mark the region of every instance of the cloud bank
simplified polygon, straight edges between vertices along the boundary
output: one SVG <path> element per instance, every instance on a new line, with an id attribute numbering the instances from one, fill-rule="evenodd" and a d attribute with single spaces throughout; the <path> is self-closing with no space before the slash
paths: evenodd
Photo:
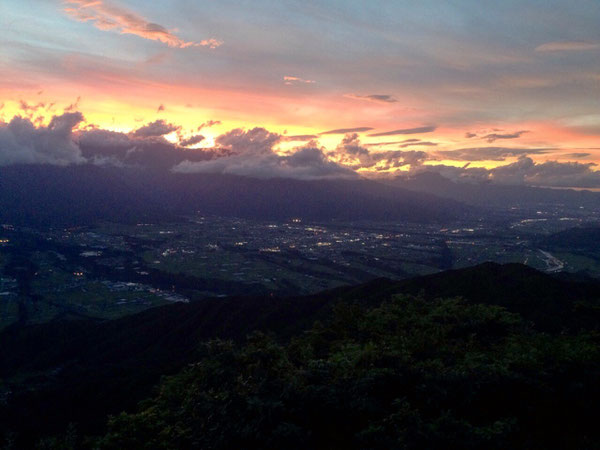
<path id="1" fill-rule="evenodd" d="M 454 181 L 463 182 L 490 182 L 498 184 L 547 187 L 582 188 L 600 188 L 600 171 L 594 170 L 596 163 L 563 162 L 549 161 L 541 163 L 537 163 L 525 155 L 516 162 L 491 169 L 469 167 L 469 163 L 462 167 L 449 166 L 441 164 L 437 165 L 425 165 L 418 167 L 411 173 L 430 172 L 435 172 Z"/>
<path id="2" fill-rule="evenodd" d="M 62 166 L 72 164 L 76 164 L 85 162 L 80 149 L 73 141 L 73 130 L 83 119 L 82 113 L 74 112 L 53 117 L 47 126 L 35 126 L 31 120 L 17 116 L 7 123 L 0 123 L 0 165 L 25 164 L 49 164 Z"/>
<path id="3" fill-rule="evenodd" d="M 193 136 L 175 144 L 168 141 L 159 133 L 168 132 L 168 127 L 162 128 L 162 124 L 153 126 L 149 128 L 149 124 L 131 133 L 123 133 L 100 129 L 95 129 L 78 132 L 76 138 L 76 142 L 80 149 L 82 155 L 88 163 L 99 165 L 109 165 L 121 167 L 138 167 L 166 171 L 185 160 L 194 161 L 199 161 L 211 159 L 217 154 L 213 149 L 189 149 L 185 147 L 194 145 L 202 141 L 204 137 L 200 135 Z M 139 130 L 146 130 L 138 134 Z"/>
<path id="4" fill-rule="evenodd" d="M 230 153 L 225 156 L 208 161 L 193 162 L 186 160 L 174 167 L 172 171 L 180 173 L 212 173 L 238 175 L 259 178 L 272 178 L 276 177 L 306 179 L 349 178 L 357 177 L 356 173 L 350 169 L 330 160 L 321 149 L 311 144 L 284 155 L 277 154 L 272 148 L 281 141 L 281 136 L 262 128 L 255 128 L 250 130 L 236 129 L 217 137 L 216 143 L 226 148 Z"/>
<path id="5" fill-rule="evenodd" d="M 437 172 L 451 179 L 461 181 L 482 181 L 502 184 L 594 188 L 600 187 L 600 174 L 595 163 L 547 161 L 535 162 L 531 156 L 548 154 L 558 150 L 553 148 L 476 147 L 451 150 L 403 150 L 407 146 L 435 146 L 435 143 L 413 138 L 384 145 L 396 144 L 396 149 L 382 150 L 362 144 L 357 133 L 347 133 L 335 149 L 328 150 L 318 145 L 313 135 L 287 137 L 261 128 L 231 130 L 217 137 L 213 148 L 188 148 L 204 141 L 204 136 L 200 134 L 183 135 L 179 126 L 160 120 L 149 123 L 129 133 L 110 131 L 91 126 L 80 126 L 84 119 L 80 112 L 67 112 L 52 118 L 47 125 L 38 124 L 29 117 L 15 116 L 8 122 L 0 122 L 0 166 L 19 164 L 49 164 L 53 165 L 90 164 L 123 167 L 134 167 L 180 173 L 210 173 L 238 175 L 261 178 L 277 177 L 303 179 L 355 178 L 362 174 L 377 176 L 401 169 L 408 174 L 429 171 Z M 517 157 L 516 161 L 489 169 L 469 166 L 474 161 L 503 161 Z M 277 149 L 280 142 L 291 139 L 300 141 L 309 140 L 306 144 L 285 152 Z M 180 141 L 176 143 L 167 141 L 164 136 L 175 130 Z M 467 163 L 460 167 L 442 164 L 441 160 L 463 161 Z M 589 154 L 580 152 L 562 155 L 581 157 Z"/>

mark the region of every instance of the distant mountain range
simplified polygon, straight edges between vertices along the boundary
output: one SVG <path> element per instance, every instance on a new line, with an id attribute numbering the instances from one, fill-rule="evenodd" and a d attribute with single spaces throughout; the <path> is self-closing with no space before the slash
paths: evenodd
<path id="1" fill-rule="evenodd" d="M 362 179 L 350 180 L 300 180 L 279 178 L 263 179 L 217 174 L 185 174 L 139 169 L 75 165 L 64 167 L 44 165 L 0 166 L 0 222 L 24 225 L 83 225 L 103 221 L 129 222 L 171 220 L 183 215 L 199 214 L 266 220 L 286 220 L 297 217 L 307 220 L 359 220 L 433 222 L 457 219 L 478 208 L 534 207 L 544 205 L 597 208 L 600 201 L 600 193 L 490 184 L 456 183 L 436 173 L 423 173 L 410 177 L 401 177 L 383 182 Z"/>
<path id="2" fill-rule="evenodd" d="M 198 213 L 208 215 L 230 216 L 257 219 L 288 219 L 298 217 L 311 220 L 390 220 L 441 221 L 458 218 L 470 209 L 457 201 L 443 199 L 427 193 L 419 193 L 367 180 L 328 180 L 256 179 L 236 176 L 204 174 L 178 174 L 137 169 L 103 168 L 88 165 L 63 167 L 26 165 L 0 168 L 0 221 L 24 225 L 77 225 L 103 221 L 133 221 L 171 219 L 179 215 Z"/>
<path id="3" fill-rule="evenodd" d="M 400 176 L 387 182 L 391 185 L 405 189 L 432 194 L 444 198 L 456 200 L 474 206 L 489 208 L 508 208 L 516 206 L 527 207 L 533 207 L 546 204 L 559 205 L 574 207 L 598 208 L 600 204 L 600 193 L 586 190 L 580 191 L 568 189 L 555 189 L 516 185 L 504 185 L 487 182 L 483 183 L 469 182 L 455 182 L 435 172 L 424 172 L 411 176 Z"/>

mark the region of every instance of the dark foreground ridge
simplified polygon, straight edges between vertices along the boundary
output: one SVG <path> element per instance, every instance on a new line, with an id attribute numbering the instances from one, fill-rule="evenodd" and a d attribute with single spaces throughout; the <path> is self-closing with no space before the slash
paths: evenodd
<path id="1" fill-rule="evenodd" d="M 597 334 L 600 315 L 600 282 L 576 281 L 549 276 L 521 264 L 489 264 L 401 281 L 381 280 L 304 297 L 246 297 L 204 300 L 152 309 L 113 321 L 69 320 L 24 327 L 12 326 L 0 333 L 0 431 L 25 448 L 44 436 L 61 435 L 73 423 L 81 437 L 104 434 L 108 414 L 135 411 L 138 402 L 151 396 L 162 375 L 174 374 L 197 360 L 213 368 L 187 369 L 163 386 L 173 398 L 156 397 L 144 407 L 164 409 L 200 392 L 220 392 L 221 400 L 206 397 L 198 408 L 222 408 L 223 422 L 205 423 L 202 415 L 178 438 L 186 448 L 197 431 L 220 448 L 259 445 L 275 448 L 294 442 L 309 447 L 436 448 L 488 447 L 492 442 L 541 448 L 556 438 L 558 431 L 549 429 L 565 420 L 561 436 L 577 437 L 579 445 L 598 443 L 589 421 L 600 397 Z M 153 439 L 158 422 L 145 423 L 139 437 L 129 435 L 147 411 L 113 420 L 101 444 L 107 448 L 121 448 L 133 439 Z M 324 414 L 339 414 L 328 431 L 300 418 L 318 409 Z M 212 386 L 213 370 L 224 370 L 222 385 Z M 182 426 L 167 410 L 159 423 Z M 247 392 L 242 395 L 237 384 L 241 375 L 248 376 Z M 271 416 L 258 426 L 251 418 L 262 412 Z M 416 393 L 421 388 L 430 393 L 431 405 Z M 250 409 L 248 401 L 265 402 L 259 411 Z M 245 339 L 258 330 L 273 337 Z M 225 421 L 240 423 L 240 429 L 223 429 Z M 260 360 L 269 350 L 278 354 L 267 362 Z M 358 406 L 347 402 L 354 396 L 367 402 Z M 233 343 L 202 344 L 216 338 Z M 243 424 L 256 428 L 244 435 Z M 264 375 L 267 385 L 254 385 Z M 267 445 L 265 435 L 278 438 Z M 295 389 L 282 391 L 289 382 Z M 185 391 L 193 384 L 195 393 Z M 325 364 L 318 371 L 313 364 Z M 227 355 L 229 363 L 218 359 Z"/>

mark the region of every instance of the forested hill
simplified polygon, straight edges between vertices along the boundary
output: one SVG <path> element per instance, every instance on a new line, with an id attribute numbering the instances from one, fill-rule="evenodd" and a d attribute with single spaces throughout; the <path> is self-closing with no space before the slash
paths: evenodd
<path id="1" fill-rule="evenodd" d="M 283 447 L 343 448 L 487 448 L 512 446 L 538 448 L 553 444 L 584 446 L 600 441 L 591 421 L 600 398 L 598 340 L 600 283 L 578 282 L 552 277 L 521 265 L 488 264 L 404 281 L 377 280 L 361 286 L 333 290 L 308 297 L 286 298 L 259 297 L 207 300 L 158 308 L 114 321 L 98 322 L 72 320 L 4 330 L 0 335 L 0 432 L 23 447 L 29 447 L 45 436 L 59 436 L 44 442 L 48 446 L 76 439 L 79 445 L 111 448 L 181 448 Z M 159 395 L 152 388 L 162 375 L 180 373 L 162 383 Z M 125 410 L 131 413 L 111 420 L 107 429 L 107 416 Z M 137 402 L 149 398 L 138 411 Z"/>

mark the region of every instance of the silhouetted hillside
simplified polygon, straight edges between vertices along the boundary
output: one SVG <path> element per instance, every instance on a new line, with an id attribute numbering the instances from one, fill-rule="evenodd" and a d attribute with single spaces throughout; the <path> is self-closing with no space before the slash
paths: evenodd
<path id="1" fill-rule="evenodd" d="M 92 166 L 66 166 L 6 166 L 0 169 L 0 221 L 24 225 L 78 225 L 104 221 L 170 220 L 176 215 L 200 214 L 261 219 L 289 219 L 295 217 L 314 220 L 384 220 L 434 221 L 458 218 L 469 209 L 457 202 L 438 198 L 429 194 L 417 193 L 366 180 L 323 180 L 307 181 L 278 178 L 272 179 L 261 179 L 224 175 L 202 174 L 179 174 L 146 170 L 107 168 Z"/>
<path id="2" fill-rule="evenodd" d="M 495 263 L 486 263 L 475 267 L 458 270 L 453 270 L 418 278 L 398 282 L 394 288 L 402 292 L 416 294 L 421 293 L 427 298 L 453 297 L 460 296 L 475 302 L 502 306 L 510 311 L 518 313 L 528 320 L 532 321 L 538 329 L 556 332 L 566 329 L 576 329 L 582 327 L 595 327 L 600 317 L 596 306 L 600 304 L 600 283 L 591 281 L 578 283 L 544 274 L 528 266 L 517 264 L 500 265 Z"/>
<path id="3" fill-rule="evenodd" d="M 539 245 L 547 248 L 558 249 L 566 249 L 569 251 L 581 252 L 585 253 L 589 252 L 594 253 L 600 251 L 600 227 L 582 227 L 580 228 L 573 228 L 556 233 L 539 240 Z"/>
<path id="4" fill-rule="evenodd" d="M 27 226 L 47 226 L 52 225 L 65 226 L 89 224 L 100 221 L 118 221 L 123 223 L 147 220 L 168 220 L 173 217 L 165 206 L 154 199 L 151 191 L 143 189 L 139 182 L 126 171 L 99 168 L 94 166 L 73 166 L 61 167 L 46 165 L 28 165 L 0 167 L 0 222 Z"/>
<path id="5" fill-rule="evenodd" d="M 285 298 L 264 297 L 211 299 L 153 309 L 114 321 L 98 322 L 80 320 L 62 321 L 24 327 L 12 326 L 0 333 L 0 379 L 4 381 L 0 421 L 6 429 L 14 429 L 31 438 L 61 432 L 69 422 L 77 422 L 80 432 L 95 433 L 102 429 L 106 415 L 133 409 L 138 401 L 149 396 L 161 375 L 173 373 L 198 358 L 198 343 L 214 338 L 231 339 L 241 343 L 248 334 L 258 330 L 273 333 L 281 343 L 299 337 L 317 321 L 328 324 L 337 305 L 353 305 L 364 313 L 401 294 L 418 294 L 426 303 L 438 298 L 464 297 L 468 304 L 495 308 L 500 305 L 532 325 L 534 330 L 545 331 L 558 336 L 564 331 L 573 336 L 580 330 L 597 330 L 600 307 L 600 283 L 590 282 L 585 283 L 561 280 L 518 264 L 502 265 L 490 264 L 397 282 L 383 279 L 360 286 L 342 288 L 307 297 Z"/>

